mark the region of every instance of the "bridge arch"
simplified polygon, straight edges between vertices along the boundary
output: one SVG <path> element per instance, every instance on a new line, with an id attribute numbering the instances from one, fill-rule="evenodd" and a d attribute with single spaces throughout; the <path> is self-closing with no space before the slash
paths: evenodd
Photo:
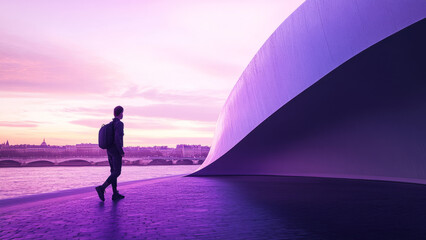
<path id="1" fill-rule="evenodd" d="M 13 160 L 0 160 L 0 167 L 17 167 L 21 166 L 21 163 L 17 161 Z"/>
<path id="2" fill-rule="evenodd" d="M 54 166 L 55 164 L 56 163 L 46 160 L 36 160 L 38 161 L 33 161 L 29 162 L 24 165 L 26 167 L 39 167 Z"/>
<path id="3" fill-rule="evenodd" d="M 193 160 L 187 159 L 179 159 L 181 160 L 177 160 L 176 163 L 178 165 L 192 165 L 194 164 Z"/>
<path id="4" fill-rule="evenodd" d="M 74 159 L 72 160 L 68 160 L 61 162 L 58 163 L 58 166 L 89 166 L 92 164 L 86 160 L 80 159 Z"/>
<path id="5" fill-rule="evenodd" d="M 154 159 L 147 164 L 148 165 L 173 165 L 173 162 L 171 160 L 161 159 Z"/>
<path id="6" fill-rule="evenodd" d="M 109 162 L 107 161 L 99 161 L 101 162 L 96 162 L 95 165 L 98 166 L 109 166 Z"/>

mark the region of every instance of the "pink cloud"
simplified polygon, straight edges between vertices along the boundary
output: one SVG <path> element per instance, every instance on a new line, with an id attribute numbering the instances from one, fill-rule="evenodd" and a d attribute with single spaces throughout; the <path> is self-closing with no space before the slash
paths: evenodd
<path id="1" fill-rule="evenodd" d="M 137 86 L 133 86 L 128 88 L 128 89 L 121 97 L 129 98 L 140 97 L 151 100 L 158 101 L 162 103 L 173 102 L 171 103 L 190 104 L 196 103 L 201 104 L 208 104 L 213 105 L 218 104 L 222 105 L 227 93 L 216 91 L 208 90 L 188 91 L 164 90 L 157 89 L 153 88 L 147 88 L 140 91 Z"/>
<path id="2" fill-rule="evenodd" d="M 0 126 L 5 127 L 22 127 L 27 128 L 36 127 L 38 126 L 38 122 L 30 121 L 22 121 L 16 122 L 4 121 L 0 121 Z"/>
<path id="3" fill-rule="evenodd" d="M 182 65 L 188 66 L 192 69 L 202 72 L 206 73 L 207 75 L 214 76 L 227 79 L 237 79 L 244 69 L 244 65 L 239 64 L 232 62 L 235 59 L 219 59 L 211 57 L 204 56 L 203 54 L 197 52 L 185 51 L 178 49 L 173 49 L 169 48 L 165 52 L 163 48 L 159 50 L 159 54 L 163 55 L 164 58 L 172 62 L 176 62 Z"/>
<path id="4" fill-rule="evenodd" d="M 127 106 L 123 105 L 124 109 L 124 119 L 127 116 L 132 116 L 152 118 L 163 118 L 167 119 L 188 120 L 206 122 L 216 122 L 221 106 L 197 105 L 189 105 L 167 104 L 152 104 L 154 105 L 140 106 Z M 90 108 L 84 107 L 78 108 L 67 108 L 65 111 L 88 116 L 112 116 L 113 110 L 108 108 Z"/>
<path id="5" fill-rule="evenodd" d="M 199 132 L 209 132 L 213 133 L 215 127 L 214 125 L 210 126 L 190 126 L 180 127 L 172 125 L 170 122 L 159 122 L 142 120 L 140 121 L 123 119 L 124 124 L 126 129 L 160 130 L 173 130 L 181 128 L 189 129 L 193 129 Z M 80 119 L 76 120 L 70 121 L 71 125 L 72 124 L 89 127 L 99 129 L 103 124 L 107 124 L 111 119 Z"/>
<path id="6" fill-rule="evenodd" d="M 143 121 L 139 122 L 126 120 L 124 118 L 123 122 L 125 123 L 125 127 L 127 128 L 138 129 L 174 129 L 173 127 L 168 124 L 166 124 L 150 122 Z M 94 128 L 99 128 L 104 124 L 106 124 L 112 120 L 110 119 L 78 119 L 80 120 L 75 120 L 70 122 L 70 123 L 83 126 Z"/>
<path id="7" fill-rule="evenodd" d="M 112 108 L 104 108 L 92 107 L 94 108 L 86 107 L 68 107 L 63 109 L 62 111 L 65 112 L 77 114 L 80 114 L 88 116 L 103 116 L 108 115 L 108 116 L 113 114 L 113 108 L 114 106 L 110 107 Z"/>
<path id="8" fill-rule="evenodd" d="M 74 124 L 88 127 L 95 128 L 100 128 L 102 125 L 107 123 L 108 122 L 97 119 L 82 119 L 78 120 L 74 120 L 69 123 Z"/>
<path id="9" fill-rule="evenodd" d="M 184 105 L 162 104 L 156 104 L 152 105 L 138 107 L 132 106 L 125 108 L 125 114 L 136 116 L 150 117 L 161 118 L 166 118 L 184 120 L 202 121 L 211 122 L 216 122 L 220 109 L 219 107 L 208 106 L 190 105 Z"/>
<path id="10" fill-rule="evenodd" d="M 80 55 L 76 50 L 75 52 L 63 48 L 46 44 L 42 44 L 5 35 L 0 33 L 0 88 L 4 91 L 37 92 L 72 93 L 103 93 L 115 87 L 114 80 L 119 79 L 119 75 L 112 70 L 111 66 L 102 63 L 94 57 Z"/>

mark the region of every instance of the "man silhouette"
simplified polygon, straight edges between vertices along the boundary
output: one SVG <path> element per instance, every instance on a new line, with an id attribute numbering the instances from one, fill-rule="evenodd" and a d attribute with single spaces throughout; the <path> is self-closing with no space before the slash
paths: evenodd
<path id="1" fill-rule="evenodd" d="M 105 201 L 104 193 L 106 188 L 111 184 L 113 191 L 112 200 L 119 200 L 124 198 L 124 196 L 120 194 L 117 189 L 117 179 L 119 175 L 120 177 L 121 172 L 122 162 L 122 158 L 124 155 L 123 146 L 124 124 L 120 121 L 123 117 L 123 113 L 124 109 L 120 105 L 114 108 L 113 128 L 114 126 L 114 138 L 113 145 L 107 149 L 108 160 L 109 162 L 111 175 L 107 179 L 102 185 L 95 188 L 98 194 L 99 198 L 103 201 Z"/>

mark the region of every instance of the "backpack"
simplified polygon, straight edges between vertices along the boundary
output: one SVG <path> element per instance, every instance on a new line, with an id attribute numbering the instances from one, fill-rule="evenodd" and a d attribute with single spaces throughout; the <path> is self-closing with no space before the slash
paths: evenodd
<path id="1" fill-rule="evenodd" d="M 107 149 L 113 146 L 114 138 L 114 124 L 112 120 L 111 122 L 107 124 L 103 124 L 99 131 L 98 142 L 100 148 L 103 149 Z"/>

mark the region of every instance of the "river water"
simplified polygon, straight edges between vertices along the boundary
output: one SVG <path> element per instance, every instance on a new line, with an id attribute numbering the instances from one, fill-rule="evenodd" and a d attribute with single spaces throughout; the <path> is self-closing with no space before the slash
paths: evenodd
<path id="1" fill-rule="evenodd" d="M 109 175 L 110 166 L 83 166 L 81 167 L 28 167 L 6 168 L 0 168 L 0 199 L 3 199 L 50 192 L 98 185 L 102 184 Z M 120 186 L 120 182 L 124 182 L 138 180 L 155 178 L 190 173 L 196 170 L 201 165 L 167 165 L 165 166 L 123 166 L 121 175 L 118 179 L 118 186 Z"/>

